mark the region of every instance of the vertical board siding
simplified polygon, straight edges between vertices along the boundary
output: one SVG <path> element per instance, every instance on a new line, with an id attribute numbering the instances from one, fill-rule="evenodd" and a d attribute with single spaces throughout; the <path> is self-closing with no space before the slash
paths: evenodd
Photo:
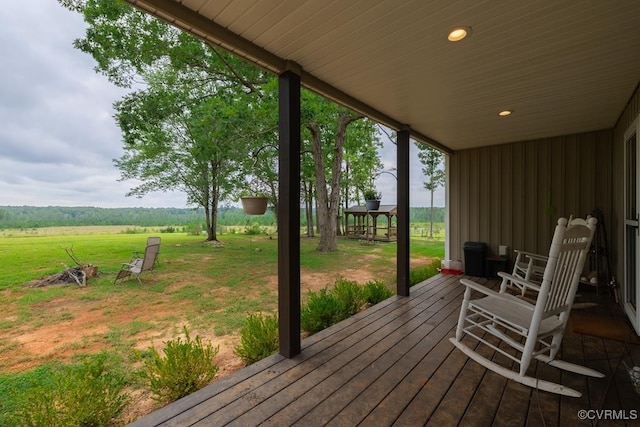
<path id="1" fill-rule="evenodd" d="M 624 160 L 624 134 L 640 112 L 640 88 L 637 88 L 613 129 L 594 132 L 459 151 L 450 156 L 450 179 L 449 184 L 450 216 L 449 257 L 464 260 L 463 245 L 465 241 L 485 241 L 496 254 L 499 245 L 508 245 L 510 250 L 518 249 L 547 254 L 554 223 L 559 216 L 584 216 L 595 208 L 602 209 L 607 230 L 609 250 L 614 274 L 619 278 L 623 270 Z M 551 205 L 547 206 L 549 188 L 551 192 Z"/>
<path id="2" fill-rule="evenodd" d="M 525 239 L 523 227 L 515 227 L 514 218 L 518 218 L 518 223 L 524 218 L 525 208 L 524 201 L 525 199 L 524 174 L 520 173 L 514 173 L 514 171 L 522 172 L 524 169 L 524 144 L 513 144 L 513 149 L 514 155 L 511 163 L 512 167 L 511 174 L 512 179 L 515 184 L 512 189 L 512 193 L 506 194 L 503 200 L 505 205 L 509 205 L 509 200 L 513 200 L 513 213 L 510 220 L 512 229 L 511 233 L 515 238 L 509 242 L 511 249 L 516 248 L 524 248 L 524 243 Z M 503 178 L 509 180 L 508 175 Z"/>
<path id="3" fill-rule="evenodd" d="M 613 161 L 612 130 L 605 130 L 585 134 L 565 136 L 459 151 L 450 156 L 450 218 L 451 222 L 450 251 L 451 258 L 464 260 L 463 245 L 465 241 L 481 241 L 487 243 L 491 252 L 497 253 L 499 245 L 543 254 L 548 253 L 553 227 L 558 217 L 571 215 L 583 217 L 595 208 L 600 208 L 604 213 L 607 225 L 613 213 L 610 205 L 613 179 Z"/>
<path id="4" fill-rule="evenodd" d="M 488 157 L 487 161 L 489 165 L 488 171 L 487 169 L 489 193 L 489 201 L 487 214 L 489 221 L 489 226 L 491 231 L 490 240 L 500 245 L 502 229 L 501 224 L 506 220 L 505 213 L 501 208 L 501 201 L 503 192 L 501 174 L 489 172 L 500 168 L 503 163 L 502 153 L 498 148 L 488 150 Z"/>
<path id="5" fill-rule="evenodd" d="M 501 199 L 497 204 L 496 209 L 500 209 L 502 214 L 500 225 L 501 227 L 498 236 L 500 243 L 498 244 L 507 245 L 513 241 L 512 224 L 512 216 L 513 204 L 509 203 L 505 203 L 506 195 L 512 194 L 514 184 L 512 180 L 504 180 L 500 175 L 499 179 Z M 504 154 L 500 160 L 500 165 L 496 165 L 496 168 L 503 167 L 503 172 L 505 176 L 512 176 L 513 165 L 511 161 L 513 154 L 513 146 L 509 146 L 504 150 L 499 150 Z"/>
<path id="6" fill-rule="evenodd" d="M 480 237 L 480 212 L 479 207 L 481 195 L 480 193 L 485 194 L 480 187 L 479 182 L 479 171 L 487 165 L 481 164 L 483 158 L 479 157 L 474 159 L 469 158 L 467 159 L 469 167 L 469 187 L 470 191 L 469 196 L 468 211 L 470 216 L 469 221 L 469 240 L 478 241 Z"/>
<path id="7" fill-rule="evenodd" d="M 533 191 L 537 193 L 537 199 L 534 203 L 534 208 L 532 211 L 536 219 L 536 224 L 532 231 L 535 235 L 537 252 L 541 253 L 548 252 L 542 250 L 545 246 L 548 240 L 547 234 L 549 234 L 549 215 L 555 216 L 557 213 L 549 211 L 552 207 L 549 198 L 552 196 L 559 184 L 554 184 L 550 178 L 550 156 L 552 155 L 549 140 L 543 140 L 537 146 L 537 165 L 535 166 L 537 174 L 537 182 L 533 183 L 534 189 Z"/>
<path id="8" fill-rule="evenodd" d="M 611 250 L 611 258 L 614 265 L 612 266 L 616 272 L 616 277 L 621 281 L 624 268 L 624 196 L 624 134 L 635 119 L 640 113 L 640 87 L 637 87 L 635 92 L 620 117 L 613 131 L 613 143 L 614 149 L 612 153 L 612 162 L 615 173 L 611 177 L 611 190 L 609 198 L 609 202 L 613 213 L 607 230 L 610 235 L 609 239 L 612 241 Z"/>

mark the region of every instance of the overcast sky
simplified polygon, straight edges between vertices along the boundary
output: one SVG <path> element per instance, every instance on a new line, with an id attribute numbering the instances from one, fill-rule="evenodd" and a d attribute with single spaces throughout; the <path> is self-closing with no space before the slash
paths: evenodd
<path id="1" fill-rule="evenodd" d="M 80 15 L 66 10 L 55 0 L 28 0 L 17 2 L 4 2 L 0 16 L 0 109 L 0 205 L 130 207 L 186 207 L 186 196 L 182 193 L 152 193 L 143 198 L 125 197 L 133 182 L 118 182 L 120 175 L 112 160 L 123 154 L 120 132 L 114 121 L 112 104 L 126 93 L 110 83 L 105 77 L 94 72 L 94 59 L 72 47 L 73 40 L 83 36 L 85 25 Z M 428 193 L 421 188 L 424 180 L 416 160 L 412 165 L 411 182 L 411 206 L 429 206 Z M 376 183 L 383 196 L 383 203 L 395 203 L 395 178 L 383 173 Z M 383 137 L 385 148 L 381 153 L 386 168 L 395 167 L 395 147 Z M 438 190 L 434 205 L 444 207 L 444 190 Z M 414 148 L 411 157 L 416 158 Z"/>

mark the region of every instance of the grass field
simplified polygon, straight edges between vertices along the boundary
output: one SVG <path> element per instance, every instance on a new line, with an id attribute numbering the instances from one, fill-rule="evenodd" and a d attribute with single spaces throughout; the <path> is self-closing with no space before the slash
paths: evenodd
<path id="1" fill-rule="evenodd" d="M 141 276 L 142 284 L 134 279 L 114 284 L 113 280 L 122 262 L 128 261 L 133 251 L 144 249 L 148 234 L 132 234 L 110 229 L 87 229 L 78 234 L 76 230 L 41 231 L 37 234 L 0 236 L 0 303 L 3 309 L 0 315 L 0 373 L 11 376 L 27 373 L 34 368 L 54 363 L 71 363 L 81 355 L 107 352 L 133 370 L 135 366 L 132 349 L 144 350 L 151 346 L 162 347 L 162 342 L 181 335 L 182 327 L 187 326 L 192 333 L 221 347 L 217 361 L 221 377 L 243 366 L 233 354 L 233 346 L 237 344 L 239 327 L 249 312 L 275 313 L 277 309 L 277 239 L 266 235 L 250 236 L 236 233 L 220 235 L 221 245 L 204 242 L 202 236 L 190 236 L 183 233 L 160 234 L 162 241 L 158 265 L 154 272 Z M 384 243 L 365 245 L 356 240 L 340 240 L 338 253 L 324 254 L 316 253 L 317 238 L 301 239 L 302 293 L 330 286 L 340 277 L 361 282 L 378 279 L 394 289 L 396 245 Z M 68 286 L 39 288 L 26 288 L 25 283 L 60 271 L 72 263 L 64 249 L 71 249 L 81 262 L 96 265 L 100 276 L 90 280 L 87 287 Z M 412 237 L 411 243 L 412 265 L 426 264 L 433 258 L 443 258 L 444 242 Z M 134 417 L 153 409 L 153 402 L 141 395 L 128 416 Z"/>

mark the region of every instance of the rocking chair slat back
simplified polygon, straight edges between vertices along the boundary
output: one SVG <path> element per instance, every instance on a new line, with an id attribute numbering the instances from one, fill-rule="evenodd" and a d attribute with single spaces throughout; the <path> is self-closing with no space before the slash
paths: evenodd
<path id="1" fill-rule="evenodd" d="M 544 306 L 544 313 L 553 313 L 564 310 L 572 304 L 579 282 L 582 267 L 585 261 L 595 229 L 596 218 L 592 218 L 585 225 L 572 223 L 562 235 L 555 232 L 555 236 L 561 237 L 562 241 L 551 243 L 560 245 L 556 256 L 554 249 L 550 249 L 550 255 L 556 265 L 547 265 L 541 289 L 548 285 L 549 289 Z M 546 281 L 547 275 L 552 275 L 550 281 Z"/>

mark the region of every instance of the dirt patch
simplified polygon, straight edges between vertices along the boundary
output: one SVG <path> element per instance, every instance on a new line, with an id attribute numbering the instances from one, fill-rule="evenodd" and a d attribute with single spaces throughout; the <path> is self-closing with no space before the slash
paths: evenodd
<path id="1" fill-rule="evenodd" d="M 0 364 L 6 372 L 18 372 L 39 365 L 55 356 L 58 360 L 69 361 L 77 354 L 92 354 L 104 349 L 110 332 L 127 334 L 127 328 L 134 322 L 145 322 L 151 325 L 156 324 L 158 320 L 171 316 L 180 311 L 182 302 L 173 303 L 167 302 L 154 305 L 153 310 L 130 311 L 118 308 L 125 306 L 120 295 L 115 295 L 105 301 L 91 302 L 76 300 L 58 299 L 33 305 L 39 313 L 45 313 L 49 323 L 32 327 L 15 328 L 4 333 L 3 340 L 12 342 L 11 349 L 6 349 L 0 355 Z M 161 339 L 163 334 L 156 334 L 155 339 Z M 135 348 L 139 347 L 137 342 Z"/>

